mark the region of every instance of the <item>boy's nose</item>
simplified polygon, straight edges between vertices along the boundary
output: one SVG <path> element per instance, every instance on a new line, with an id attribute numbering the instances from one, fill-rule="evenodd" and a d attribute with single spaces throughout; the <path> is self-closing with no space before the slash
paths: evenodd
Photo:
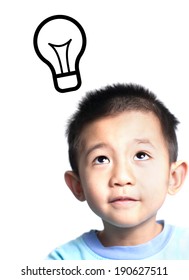
<path id="1" fill-rule="evenodd" d="M 131 186 L 135 184 L 135 179 L 131 166 L 125 164 L 121 166 L 119 165 L 116 166 L 113 171 L 110 182 L 111 187 L 117 186 L 121 187 L 124 186 L 129 185 Z"/>

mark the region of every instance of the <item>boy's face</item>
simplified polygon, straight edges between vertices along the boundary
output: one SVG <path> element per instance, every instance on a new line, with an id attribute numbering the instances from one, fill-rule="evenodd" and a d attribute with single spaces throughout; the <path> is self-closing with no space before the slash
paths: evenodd
<path id="1" fill-rule="evenodd" d="M 116 116 L 105 117 L 90 124 L 84 129 L 81 136 L 82 144 L 78 165 L 79 167 L 80 183 L 87 201 L 92 210 L 106 223 L 120 227 L 131 227 L 139 225 L 148 220 L 154 220 L 157 212 L 163 203 L 165 199 L 170 181 L 170 167 L 168 149 L 162 133 L 159 121 L 154 114 L 135 111 L 131 111 L 122 113 Z"/>

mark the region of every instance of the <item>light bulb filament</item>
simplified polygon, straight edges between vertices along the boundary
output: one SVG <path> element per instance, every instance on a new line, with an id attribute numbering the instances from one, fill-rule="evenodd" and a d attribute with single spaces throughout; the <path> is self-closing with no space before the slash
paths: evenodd
<path id="1" fill-rule="evenodd" d="M 69 41 L 65 43 L 60 45 L 56 45 L 51 43 L 48 43 L 52 48 L 55 52 L 58 59 L 59 64 L 60 68 L 60 72 L 63 76 L 64 73 L 70 72 L 70 69 L 68 55 L 68 51 L 70 44 L 72 40 L 71 38 Z"/>

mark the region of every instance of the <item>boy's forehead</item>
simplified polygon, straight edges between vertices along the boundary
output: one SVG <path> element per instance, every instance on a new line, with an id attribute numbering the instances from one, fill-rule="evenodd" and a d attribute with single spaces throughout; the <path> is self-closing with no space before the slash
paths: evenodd
<path id="1" fill-rule="evenodd" d="M 108 137 L 109 132 L 113 130 L 118 131 L 124 130 L 127 134 L 127 128 L 133 129 L 133 135 L 139 133 L 145 135 L 145 132 L 149 132 L 152 136 L 155 132 L 161 134 L 160 137 L 164 136 L 163 135 L 160 122 L 156 115 L 152 112 L 137 111 L 131 110 L 133 111 L 128 111 L 124 112 L 114 115 L 106 116 L 92 121 L 88 123 L 84 126 L 80 136 L 80 148 L 84 148 L 92 138 L 94 138 L 98 133 L 100 131 L 99 137 L 103 137 L 104 138 Z M 142 135 L 141 136 L 143 139 Z"/>

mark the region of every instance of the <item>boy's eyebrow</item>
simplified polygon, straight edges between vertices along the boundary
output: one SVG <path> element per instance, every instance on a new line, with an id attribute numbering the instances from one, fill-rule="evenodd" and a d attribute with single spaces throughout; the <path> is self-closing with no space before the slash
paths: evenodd
<path id="1" fill-rule="evenodd" d="M 146 138 L 137 138 L 133 140 L 138 144 L 147 144 L 153 147 L 154 149 L 154 146 L 150 140 Z"/>
<path id="2" fill-rule="evenodd" d="M 94 150 L 101 148 L 107 147 L 107 144 L 106 144 L 102 142 L 100 143 L 99 143 L 93 146 L 88 149 L 87 148 L 86 155 L 87 156 Z"/>

